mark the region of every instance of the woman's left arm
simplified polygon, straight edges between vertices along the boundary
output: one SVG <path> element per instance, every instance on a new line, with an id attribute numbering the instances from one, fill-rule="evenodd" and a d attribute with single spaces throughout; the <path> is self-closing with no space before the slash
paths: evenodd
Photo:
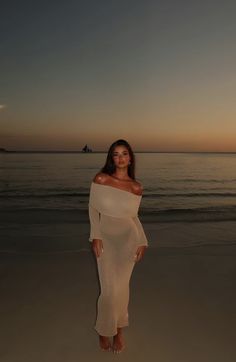
<path id="1" fill-rule="evenodd" d="M 138 216 L 134 216 L 133 219 L 137 228 L 139 236 L 139 240 L 138 245 L 139 245 L 136 252 L 135 257 L 135 262 L 141 260 L 144 255 L 145 251 L 148 246 L 148 241 L 145 234 L 143 227 L 140 221 Z"/>
<path id="2" fill-rule="evenodd" d="M 140 261 L 143 257 L 146 249 L 148 247 L 146 246 L 142 246 L 138 247 L 138 248 L 135 255 L 135 262 L 136 262 Z"/>

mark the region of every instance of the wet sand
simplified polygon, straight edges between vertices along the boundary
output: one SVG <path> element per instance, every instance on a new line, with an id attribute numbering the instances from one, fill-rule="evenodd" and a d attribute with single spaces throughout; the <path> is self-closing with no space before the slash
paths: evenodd
<path id="1" fill-rule="evenodd" d="M 151 241 L 144 258 L 135 267 L 130 284 L 129 327 L 123 330 L 127 347 L 119 356 L 100 351 L 98 344 L 98 337 L 94 328 L 99 287 L 95 260 L 88 241 L 89 225 L 86 219 L 71 222 L 65 218 L 59 221 L 55 214 L 51 218 L 42 213 L 35 218 L 17 214 L 2 218 L 0 263 L 1 315 L 0 333 L 1 345 L 0 358 L 1 362 L 65 362 L 119 359 L 123 361 L 137 361 L 156 360 L 162 362 L 212 362 L 233 362 L 236 358 L 235 336 L 236 314 L 235 310 L 236 300 L 236 266 L 235 223 L 176 223 L 164 224 L 145 222 L 144 227 Z"/>

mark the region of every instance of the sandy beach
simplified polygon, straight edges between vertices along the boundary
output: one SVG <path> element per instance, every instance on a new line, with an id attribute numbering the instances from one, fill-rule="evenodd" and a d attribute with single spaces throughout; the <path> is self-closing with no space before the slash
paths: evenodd
<path id="1" fill-rule="evenodd" d="M 135 266 L 130 285 L 129 327 L 124 329 L 126 348 L 119 356 L 100 351 L 98 344 L 98 339 L 94 326 L 96 315 L 96 302 L 99 292 L 96 264 L 88 242 L 89 226 L 86 214 L 72 216 L 68 214 L 43 211 L 23 215 L 14 212 L 1 214 L 1 251 L 0 255 L 1 321 L 0 331 L 1 347 L 0 358 L 1 362 L 65 362 L 119 359 L 123 361 L 135 360 L 139 361 L 154 360 L 162 362 L 212 362 L 234 362 L 236 357 L 236 350 L 234 341 L 236 317 L 235 309 L 236 301 L 235 281 L 236 277 L 236 246 L 235 242 L 236 222 L 202 223 L 155 223 L 143 218 L 145 230 L 150 240 L 150 245 L 143 260 Z"/>

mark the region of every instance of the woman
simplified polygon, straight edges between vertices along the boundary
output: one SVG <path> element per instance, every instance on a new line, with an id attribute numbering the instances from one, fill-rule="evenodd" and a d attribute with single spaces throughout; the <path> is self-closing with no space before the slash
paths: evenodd
<path id="1" fill-rule="evenodd" d="M 128 325 L 129 282 L 135 262 L 139 261 L 143 256 L 148 243 L 141 224 L 137 215 L 142 196 L 142 185 L 135 180 L 135 158 L 132 149 L 126 140 L 118 140 L 111 145 L 108 152 L 106 162 L 104 166 L 101 170 L 94 178 L 91 184 L 89 202 L 90 234 L 90 240 L 97 262 L 101 291 L 98 301 L 97 319 L 95 328 L 99 335 L 99 341 L 101 349 L 108 351 L 112 349 L 114 353 L 120 353 L 124 348 L 124 341 L 122 333 L 122 328 Z M 113 337 L 113 341 L 112 346 L 109 337 Z"/>

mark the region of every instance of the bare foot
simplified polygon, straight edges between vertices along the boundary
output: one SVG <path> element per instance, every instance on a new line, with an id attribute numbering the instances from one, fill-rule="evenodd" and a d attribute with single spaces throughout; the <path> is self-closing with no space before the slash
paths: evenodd
<path id="1" fill-rule="evenodd" d="M 110 351 L 111 349 L 111 344 L 109 338 L 110 337 L 102 336 L 99 335 L 99 342 L 100 346 L 103 351 Z"/>
<path id="2" fill-rule="evenodd" d="M 115 353 L 120 353 L 125 347 L 123 336 L 121 331 L 119 331 L 113 338 L 113 346 L 112 346 L 114 354 Z"/>

